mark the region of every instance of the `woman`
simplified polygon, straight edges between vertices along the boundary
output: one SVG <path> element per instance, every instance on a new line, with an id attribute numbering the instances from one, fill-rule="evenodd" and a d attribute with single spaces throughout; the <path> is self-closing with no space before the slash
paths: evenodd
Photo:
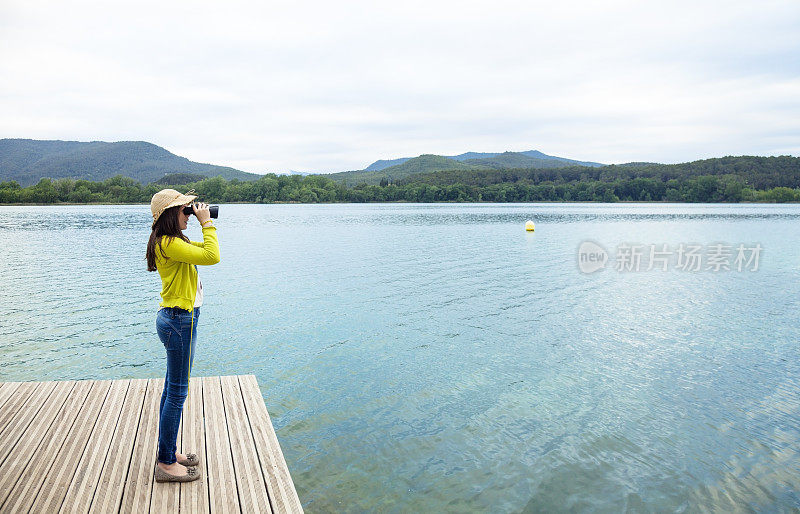
<path id="1" fill-rule="evenodd" d="M 197 198 L 190 190 L 185 196 L 174 189 L 164 189 L 155 194 L 151 201 L 153 225 L 146 253 L 148 271 L 158 271 L 162 281 L 161 301 L 156 320 L 157 332 L 166 349 L 167 359 L 166 377 L 160 403 L 158 451 L 155 478 L 157 482 L 185 482 L 199 479 L 198 457 L 194 453 L 181 454 L 177 452 L 176 441 L 183 405 L 188 394 L 188 385 L 191 366 L 193 360 L 199 309 L 203 301 L 202 285 L 198 276 L 197 265 L 212 265 L 221 261 L 216 231 L 210 216 L 208 204 L 191 202 Z M 181 232 L 187 228 L 189 215 L 182 212 L 189 204 L 202 228 L 203 242 L 192 242 Z"/>

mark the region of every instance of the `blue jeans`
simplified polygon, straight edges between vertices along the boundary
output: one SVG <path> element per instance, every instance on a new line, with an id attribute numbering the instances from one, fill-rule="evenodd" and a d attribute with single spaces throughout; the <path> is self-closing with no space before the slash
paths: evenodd
<path id="1" fill-rule="evenodd" d="M 167 357 L 167 368 L 164 387 L 161 398 L 159 416 L 158 461 L 167 464 L 175 463 L 176 441 L 184 403 L 188 394 L 188 384 L 191 365 L 194 355 L 199 308 L 194 308 L 194 313 L 178 308 L 163 308 L 158 311 L 156 322 L 156 328 L 160 339 L 165 346 Z"/>

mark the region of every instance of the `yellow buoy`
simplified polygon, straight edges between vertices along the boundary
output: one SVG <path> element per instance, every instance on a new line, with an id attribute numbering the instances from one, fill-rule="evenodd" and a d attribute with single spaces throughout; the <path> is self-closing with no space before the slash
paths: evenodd
<path id="1" fill-rule="evenodd" d="M 528 220 L 527 222 L 526 220 L 525 227 L 526 231 L 535 231 L 535 226 L 533 221 L 532 220 Z"/>

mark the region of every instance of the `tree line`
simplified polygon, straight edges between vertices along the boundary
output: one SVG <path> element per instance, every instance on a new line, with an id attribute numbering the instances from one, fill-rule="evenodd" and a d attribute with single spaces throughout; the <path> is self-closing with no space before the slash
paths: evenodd
<path id="1" fill-rule="evenodd" d="M 396 183 L 383 180 L 380 185 L 357 184 L 351 187 L 319 175 L 266 175 L 254 181 L 227 180 L 219 176 L 182 184 L 153 183 L 144 185 L 133 179 L 119 175 L 102 181 L 42 178 L 37 184 L 23 188 L 14 181 L 0 182 L 0 203 L 9 204 L 25 203 L 46 204 L 69 203 L 149 203 L 153 194 L 165 187 L 172 187 L 183 192 L 191 188 L 206 203 L 275 203 L 288 202 L 311 203 L 354 202 L 532 202 L 549 201 L 606 202 L 629 201 L 704 202 L 800 202 L 800 184 L 792 185 L 797 177 L 760 190 L 736 173 L 675 176 L 633 177 L 621 175 L 591 176 L 581 167 L 587 175 L 573 176 L 570 168 L 558 170 L 508 170 L 493 173 L 499 176 L 488 179 L 473 175 L 452 183 L 435 174 L 426 174 Z M 539 180 L 530 177 L 530 173 L 543 174 Z M 549 174 L 560 173 L 561 177 Z"/>
<path id="2" fill-rule="evenodd" d="M 446 169 L 421 173 L 396 181 L 398 184 L 414 182 L 421 182 L 439 186 L 460 183 L 467 185 L 485 186 L 505 182 L 536 184 L 551 182 L 555 184 L 577 182 L 611 182 L 641 178 L 650 178 L 665 183 L 671 180 L 685 181 L 693 177 L 714 176 L 724 180 L 733 180 L 755 190 L 766 190 L 778 187 L 800 188 L 800 158 L 789 156 L 739 156 L 716 158 L 677 164 L 634 163 L 596 167 L 576 166 L 542 169 L 521 168 L 494 170 L 474 170 Z"/>

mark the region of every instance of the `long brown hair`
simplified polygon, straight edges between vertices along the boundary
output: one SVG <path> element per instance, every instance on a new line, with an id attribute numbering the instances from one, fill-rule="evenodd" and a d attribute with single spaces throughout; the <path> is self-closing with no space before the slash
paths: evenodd
<path id="1" fill-rule="evenodd" d="M 166 236 L 171 240 L 177 236 L 187 242 L 191 242 L 182 232 L 180 228 L 179 217 L 179 212 L 184 206 L 176 206 L 168 209 L 164 210 L 152 227 L 152 231 L 149 239 L 146 252 L 147 268 L 148 271 L 156 271 L 156 245 L 161 252 L 162 257 L 166 258 L 162 245 L 162 236 Z"/>

